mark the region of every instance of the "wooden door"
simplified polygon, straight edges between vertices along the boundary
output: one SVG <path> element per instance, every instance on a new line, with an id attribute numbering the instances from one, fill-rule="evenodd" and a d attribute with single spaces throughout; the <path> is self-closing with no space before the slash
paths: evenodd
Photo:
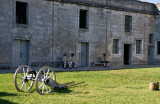
<path id="1" fill-rule="evenodd" d="M 29 63 L 29 41 L 25 40 L 14 40 L 13 53 L 13 67 L 17 67 L 21 65 L 28 65 Z"/>
<path id="2" fill-rule="evenodd" d="M 89 47 L 88 43 L 81 43 L 81 66 L 85 67 L 88 66 L 88 57 L 89 51 L 88 53 Z"/>

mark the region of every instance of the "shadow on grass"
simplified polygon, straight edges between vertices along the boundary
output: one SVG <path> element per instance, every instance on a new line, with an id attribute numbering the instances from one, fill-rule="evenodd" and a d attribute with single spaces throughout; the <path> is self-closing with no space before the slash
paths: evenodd
<path id="1" fill-rule="evenodd" d="M 70 90 L 67 88 L 63 89 L 54 89 L 53 93 L 54 92 L 59 93 L 70 93 L 74 90 Z M 87 86 L 89 84 L 84 84 L 86 85 L 80 85 L 83 86 Z M 80 87 L 78 86 L 72 86 L 72 87 L 76 88 L 74 87 Z"/>
<path id="2" fill-rule="evenodd" d="M 56 92 L 57 93 L 69 93 L 73 91 L 66 88 L 67 89 L 57 89 L 57 88 L 53 90 L 52 93 Z M 28 92 L 25 93 L 33 93 L 37 92 L 38 93 L 36 89 L 33 89 Z M 49 93 L 48 95 L 50 95 Z M 0 95 L 0 97 L 1 97 L 1 96 Z M 1 103 L 0 102 L 0 104 L 1 104 Z"/>
<path id="3" fill-rule="evenodd" d="M 5 92 L 0 92 L 0 97 L 7 96 L 16 96 L 16 94 L 9 93 Z"/>
<path id="4" fill-rule="evenodd" d="M 7 96 L 16 96 L 16 94 L 9 93 L 5 92 L 0 92 L 0 97 Z M 0 104 L 17 104 L 6 100 L 4 100 L 0 99 Z"/>
<path id="5" fill-rule="evenodd" d="M 68 89 L 68 88 L 64 89 L 54 89 L 53 93 L 54 92 L 59 93 L 71 93 L 73 91 Z"/>
<path id="6" fill-rule="evenodd" d="M 8 101 L 0 99 L 0 104 L 17 104 L 9 101 Z"/>
<path id="7" fill-rule="evenodd" d="M 38 91 L 36 89 L 32 89 L 27 92 L 29 93 L 33 93 Z"/>
<path id="8" fill-rule="evenodd" d="M 145 89 L 145 87 L 127 87 L 125 88 L 132 89 Z"/>
<path id="9" fill-rule="evenodd" d="M 0 104 L 17 104 L 9 101 L 8 101 L 0 99 Z"/>

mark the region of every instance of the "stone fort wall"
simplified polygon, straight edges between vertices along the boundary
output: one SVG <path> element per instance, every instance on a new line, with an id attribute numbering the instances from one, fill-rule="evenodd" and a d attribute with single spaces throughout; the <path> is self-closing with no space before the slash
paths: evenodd
<path id="1" fill-rule="evenodd" d="M 155 4 L 127 0 L 125 3 L 120 0 L 51 0 L 47 1 L 41 0 L 18 0 L 19 1 L 23 2 L 27 2 L 29 7 L 29 24 L 25 25 L 17 25 L 15 22 L 15 4 L 16 0 L 11 1 L 7 0 L 0 0 L 0 40 L 0 63 L 9 63 L 12 65 L 17 60 L 13 58 L 14 44 L 14 40 L 18 39 L 21 40 L 30 40 L 29 61 L 30 65 L 37 63 L 51 63 L 55 65 L 60 61 L 63 54 L 65 53 L 69 54 L 74 52 L 79 63 L 80 61 L 80 44 L 84 42 L 89 43 L 89 64 L 99 62 L 99 57 L 101 57 L 103 53 L 107 53 L 108 60 L 114 65 L 123 65 L 123 43 L 132 44 L 132 50 L 133 54 L 132 59 L 133 62 L 137 60 L 147 61 L 149 34 L 153 34 L 154 30 L 154 14 L 157 14 Z M 79 10 L 81 9 L 88 10 L 89 14 L 89 30 L 83 30 L 79 29 Z M 132 34 L 126 34 L 124 31 L 124 19 L 125 15 L 130 15 L 133 19 L 133 30 Z M 140 55 L 136 55 L 135 47 L 135 43 L 136 39 L 143 39 L 143 54 Z M 120 39 L 120 52 L 116 55 L 112 53 L 113 39 Z"/>

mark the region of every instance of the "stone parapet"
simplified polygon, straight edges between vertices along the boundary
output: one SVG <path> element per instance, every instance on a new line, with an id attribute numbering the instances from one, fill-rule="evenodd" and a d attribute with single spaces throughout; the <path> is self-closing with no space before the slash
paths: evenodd
<path id="1" fill-rule="evenodd" d="M 121 11 L 132 12 L 145 14 L 158 15 L 159 13 L 159 11 L 156 5 L 152 3 L 143 2 L 136 0 L 46 0 L 48 1 L 52 1 L 64 3 L 68 3 L 80 5 L 89 6 L 96 7 L 105 8 Z"/>

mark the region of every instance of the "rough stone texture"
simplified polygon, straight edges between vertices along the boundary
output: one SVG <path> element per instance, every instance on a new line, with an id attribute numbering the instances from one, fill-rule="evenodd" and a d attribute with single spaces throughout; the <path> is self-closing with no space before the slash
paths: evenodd
<path id="1" fill-rule="evenodd" d="M 108 60 L 111 62 L 111 65 L 117 65 L 122 66 L 123 62 L 124 44 L 132 44 L 132 64 L 135 64 L 140 61 L 148 61 L 148 48 L 149 34 L 153 34 L 154 24 L 154 15 L 150 15 L 150 12 L 154 13 L 155 5 L 153 4 L 136 1 L 131 1 L 125 2 L 114 0 L 108 0 L 108 2 L 105 0 L 78 0 L 79 2 L 86 1 L 90 3 L 110 5 L 132 9 L 138 8 L 141 11 L 134 13 L 136 12 L 130 12 L 108 8 L 97 7 L 93 6 L 81 5 L 74 3 L 64 3 L 65 0 L 59 0 L 55 2 L 51 1 L 37 0 L 17 0 L 20 1 L 28 2 L 29 6 L 29 25 L 19 25 L 15 23 L 15 4 L 16 0 L 0 0 L 0 59 L 0 63 L 9 63 L 13 64 L 14 59 L 13 58 L 13 39 L 30 40 L 30 55 L 29 60 L 30 66 L 39 63 L 47 64 L 51 63 L 56 65 L 60 61 L 63 54 L 66 53 L 68 54 L 75 53 L 77 59 L 80 65 L 80 42 L 89 42 L 89 64 L 99 62 L 99 57 L 101 57 L 103 53 L 107 53 Z M 89 29 L 79 29 L 79 13 L 80 9 L 88 10 L 89 20 Z M 128 34 L 124 32 L 125 15 L 129 15 L 132 16 L 132 33 Z M 112 54 L 113 39 L 119 39 L 120 43 L 119 47 L 120 51 L 119 54 Z M 137 55 L 136 52 L 136 40 L 140 38 L 143 42 L 143 54 Z M 149 12 L 146 14 L 140 12 L 143 11 Z M 157 19 L 156 25 L 160 24 Z M 68 0 L 71 1 L 76 1 L 74 0 Z M 158 29 L 155 30 L 159 31 Z"/>
<path id="2" fill-rule="evenodd" d="M 64 3 L 78 4 L 79 5 L 90 6 L 95 7 L 108 8 L 120 11 L 123 10 L 121 11 L 137 12 L 145 13 L 146 15 L 146 13 L 149 14 L 157 14 L 157 12 L 158 12 L 156 7 L 155 4 L 144 2 L 143 2 L 136 0 L 47 0 L 50 1 L 56 1 Z"/>
<path id="3" fill-rule="evenodd" d="M 41 60 L 44 60 L 50 62 L 52 61 L 52 36 L 52 8 L 53 4 L 54 3 L 40 0 L 27 0 L 27 1 L 29 4 L 29 24 L 27 25 L 19 25 L 15 23 L 15 6 L 16 0 L 11 0 L 13 1 L 7 0 L 0 0 L 0 28 L 0 49 L 0 63 L 12 63 L 15 59 L 11 58 L 13 57 L 12 50 L 13 52 L 12 46 L 13 48 L 13 40 L 16 39 L 26 40 L 30 40 L 30 63 L 35 62 L 41 62 Z M 26 2 L 26 0 L 17 0 L 19 1 Z"/>
<path id="4" fill-rule="evenodd" d="M 160 41 L 160 15 L 159 15 L 157 16 L 156 16 L 155 20 L 154 33 L 154 48 L 155 46 L 154 51 L 154 56 L 153 57 L 155 58 L 153 58 L 156 64 L 157 62 L 159 65 L 160 61 L 160 55 L 157 54 L 157 41 Z M 159 11 L 160 9 L 160 4 L 156 4 L 156 5 L 158 9 Z"/>
<path id="5" fill-rule="evenodd" d="M 160 55 L 157 54 L 157 41 L 160 41 L 160 16 L 157 16 L 156 18 L 155 25 L 154 31 L 155 29 L 154 36 L 154 43 L 155 41 L 154 45 L 155 43 L 154 55 L 154 59 L 156 62 L 160 62 Z"/>
<path id="6" fill-rule="evenodd" d="M 153 16 L 149 15 L 134 13 L 119 12 L 115 11 L 111 11 L 110 15 L 110 19 L 108 25 L 109 25 L 108 32 L 108 39 L 107 37 L 108 45 L 108 50 L 109 54 L 108 54 L 110 58 L 110 61 L 116 64 L 118 64 L 122 65 L 123 63 L 124 43 L 125 44 L 131 44 L 132 46 L 132 64 L 140 63 L 138 62 L 141 61 L 147 61 L 148 52 L 148 44 L 147 44 L 149 40 L 149 34 L 153 34 L 154 18 Z M 132 16 L 132 33 L 126 34 L 124 31 L 124 27 L 125 23 L 124 21 L 125 15 L 129 15 Z M 118 54 L 112 54 L 112 47 L 113 39 L 119 39 L 120 43 L 119 48 L 120 46 L 120 53 Z M 142 53 L 144 54 L 136 54 L 136 40 L 138 40 L 138 39 L 142 40 L 143 46 Z"/>
<path id="7" fill-rule="evenodd" d="M 150 3 L 143 2 L 135 0 L 107 0 L 107 5 L 111 5 L 121 8 L 129 8 L 130 10 L 134 10 L 148 12 L 154 12 L 155 10 L 155 5 Z"/>

